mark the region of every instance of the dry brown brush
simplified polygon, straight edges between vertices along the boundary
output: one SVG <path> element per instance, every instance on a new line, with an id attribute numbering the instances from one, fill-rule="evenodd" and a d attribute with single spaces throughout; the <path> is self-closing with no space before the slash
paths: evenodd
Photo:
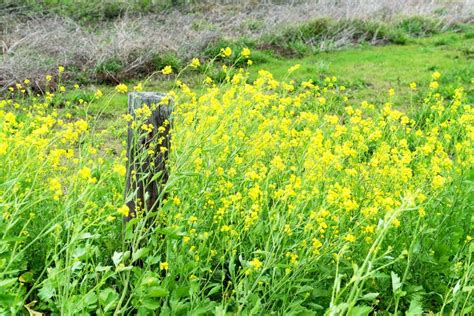
<path id="1" fill-rule="evenodd" d="M 179 10 L 170 10 L 160 13 L 139 14 L 130 12 L 113 20 L 86 25 L 65 17 L 49 13 L 26 16 L 19 10 L 0 10 L 0 44 L 2 48 L 0 58 L 0 90 L 27 77 L 39 87 L 45 86 L 44 77 L 46 73 L 52 73 L 59 64 L 67 67 L 66 77 L 87 81 L 93 80 L 113 82 L 128 79 L 157 70 L 156 57 L 170 52 L 182 60 L 197 55 L 210 45 L 223 38 L 233 40 L 241 38 L 256 41 L 270 34 L 276 34 L 289 27 L 322 17 L 326 17 L 338 20 L 365 20 L 389 22 L 405 17 L 421 16 L 435 17 L 445 25 L 461 22 L 472 22 L 474 1 L 382 0 L 352 0 L 344 1 L 324 0 L 290 1 L 285 4 L 274 4 L 270 1 L 248 1 L 206 2 Z M 354 34 L 349 27 L 340 31 L 335 39 L 339 44 L 347 42 Z"/>

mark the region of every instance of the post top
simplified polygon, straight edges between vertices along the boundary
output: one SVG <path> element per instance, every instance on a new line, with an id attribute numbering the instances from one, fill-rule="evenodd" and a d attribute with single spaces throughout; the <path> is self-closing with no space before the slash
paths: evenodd
<path id="1" fill-rule="evenodd" d="M 158 92 L 138 92 L 134 91 L 136 92 L 129 92 L 129 99 L 130 97 L 134 98 L 149 99 L 153 99 L 155 98 L 159 100 L 160 100 L 167 95 L 166 94 Z"/>
<path id="2" fill-rule="evenodd" d="M 128 95 L 128 110 L 130 114 L 135 115 L 135 110 L 139 109 L 145 104 L 149 106 L 154 105 L 158 107 L 153 109 L 154 113 L 162 117 L 169 118 L 171 114 L 171 107 L 169 103 L 163 105 L 159 105 L 162 99 L 166 97 L 166 94 L 158 92 L 130 92 Z M 169 101 L 172 102 L 172 99 Z"/>
<path id="3" fill-rule="evenodd" d="M 154 104 L 158 105 L 165 96 L 166 98 L 166 94 L 158 92 L 130 92 L 128 95 L 128 104 L 129 112 L 133 114 L 134 110 L 139 108 L 145 104 L 150 105 Z"/>

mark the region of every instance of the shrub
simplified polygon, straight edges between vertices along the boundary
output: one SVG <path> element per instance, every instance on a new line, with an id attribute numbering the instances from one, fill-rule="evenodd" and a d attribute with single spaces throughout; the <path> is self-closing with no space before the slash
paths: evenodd
<path id="1" fill-rule="evenodd" d="M 183 67 L 183 60 L 179 58 L 177 54 L 169 52 L 167 53 L 158 53 L 153 56 L 151 60 L 155 70 L 158 71 L 162 70 L 165 66 L 171 66 L 175 72 L 179 72 Z"/>
<path id="2" fill-rule="evenodd" d="M 310 50 L 326 50 L 354 44 L 360 44 L 365 42 L 374 43 L 383 43 L 406 44 L 406 35 L 400 30 L 393 29 L 387 24 L 381 22 L 358 20 L 334 20 L 326 18 L 320 18 L 303 24 L 298 26 L 292 26 L 287 28 L 279 34 L 270 35 L 263 38 L 263 43 L 268 43 L 271 47 L 275 47 L 287 49 L 298 55 L 304 55 Z"/>
<path id="3" fill-rule="evenodd" d="M 117 58 L 111 58 L 98 63 L 93 71 L 97 79 L 101 82 L 105 82 L 114 83 L 120 80 L 120 73 L 124 70 L 124 66 L 121 60 Z"/>
<path id="4" fill-rule="evenodd" d="M 441 21 L 430 18 L 419 16 L 411 17 L 405 18 L 395 26 L 411 36 L 415 37 L 419 37 L 432 35 L 438 33 L 442 30 L 442 25 Z"/>
<path id="5" fill-rule="evenodd" d="M 239 57 L 239 55 L 243 48 L 247 47 L 248 48 L 255 48 L 255 42 L 247 38 L 242 38 L 235 40 L 222 39 L 212 42 L 204 49 L 203 56 L 209 59 L 215 58 L 218 60 L 222 60 L 225 58 L 221 54 L 221 50 L 228 47 L 232 49 L 232 56 L 226 58 L 226 60 L 236 61 Z"/>

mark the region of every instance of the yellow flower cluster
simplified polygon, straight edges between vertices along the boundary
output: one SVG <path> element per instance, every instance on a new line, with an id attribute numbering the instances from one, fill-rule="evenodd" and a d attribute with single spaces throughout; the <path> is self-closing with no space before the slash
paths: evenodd
<path id="1" fill-rule="evenodd" d="M 169 75 L 173 73 L 173 70 L 171 66 L 168 65 L 164 67 L 161 72 L 162 72 L 163 75 Z"/>
<path id="2" fill-rule="evenodd" d="M 203 231 L 213 231 L 228 244 L 237 244 L 245 240 L 261 240 L 260 247 L 269 236 L 278 235 L 279 253 L 291 253 L 288 258 L 294 263 L 302 258 L 314 258 L 361 244 L 368 248 L 383 230 L 380 223 L 387 223 L 391 234 L 400 234 L 403 227 L 430 213 L 440 211 L 426 205 L 428 196 L 438 196 L 448 189 L 454 179 L 461 177 L 474 161 L 472 151 L 474 109 L 466 102 L 464 89 L 457 89 L 451 100 L 430 89 L 420 105 L 427 114 L 422 118 L 401 110 L 391 103 L 378 105 L 365 101 L 357 104 L 352 102 L 335 78 L 327 78 L 319 85 L 311 81 L 299 83 L 278 81 L 268 72 L 262 70 L 252 84 L 248 83 L 247 74 L 242 70 L 234 75 L 225 88 L 211 87 L 200 95 L 188 90 L 177 94 L 173 129 L 174 155 L 180 159 L 172 167 L 172 173 L 181 178 L 175 186 L 195 193 L 187 199 L 180 193 L 181 205 L 175 205 L 179 209 L 192 209 L 192 214 L 201 220 L 189 227 L 190 237 L 188 244 L 198 246 L 197 236 Z M 177 227 L 188 227 L 184 219 L 174 217 L 171 223 Z M 262 267 L 259 259 L 247 259 L 253 271 Z M 296 65 L 288 69 L 291 74 L 301 66 Z M 412 82 L 411 89 L 421 89 Z M 395 92 L 392 88 L 388 93 L 391 97 Z M 421 210 L 415 212 L 407 211 L 412 208 Z"/>
<path id="3" fill-rule="evenodd" d="M 10 189 L 33 195 L 28 199 L 32 205 L 26 205 L 25 209 L 33 207 L 45 222 L 57 218 L 56 209 L 51 209 L 48 203 L 58 206 L 61 212 L 68 205 L 77 205 L 76 200 L 84 199 L 77 208 L 79 218 L 85 223 L 95 220 L 92 213 L 96 216 L 112 219 L 115 211 L 111 202 L 98 202 L 95 195 L 100 190 L 104 190 L 104 185 L 108 187 L 110 201 L 116 200 L 117 193 L 119 197 L 116 203 L 121 203 L 122 195 L 118 193 L 124 180 L 125 170 L 123 163 L 118 161 L 123 159 L 110 159 L 110 163 L 105 161 L 99 152 L 99 148 L 90 144 L 90 117 L 74 115 L 67 110 L 59 110 L 52 107 L 48 101 L 52 94 L 46 94 L 44 99 L 36 98 L 32 100 L 16 100 L 10 99 L 0 100 L 0 165 L 7 167 L 0 170 L 0 197 L 8 191 L 4 185 L 8 183 L 18 183 Z M 118 178 L 118 188 L 111 187 L 111 182 Z M 11 194 L 12 202 L 16 199 L 15 194 Z M 87 211 L 82 214 L 81 204 Z M 97 89 L 96 96 L 103 94 Z M 37 202 L 32 192 L 38 195 Z M 79 101 L 82 106 L 86 103 Z M 99 181 L 100 176 L 104 177 Z"/>
<path id="4" fill-rule="evenodd" d="M 142 155 L 145 160 L 157 152 L 169 153 L 167 164 L 169 177 L 156 219 L 150 221 L 160 226 L 155 230 L 138 221 L 137 230 L 127 236 L 144 231 L 160 252 L 144 264 L 154 265 L 154 271 L 142 271 L 129 260 L 138 260 L 145 252 L 138 237 L 134 253 L 124 255 L 110 254 L 118 272 L 140 271 L 141 283 L 191 282 L 207 284 L 225 266 L 232 278 L 222 295 L 231 301 L 241 288 L 261 289 L 273 296 L 286 281 L 296 288 L 322 272 L 337 279 L 341 274 L 333 270 L 335 263 L 362 270 L 368 257 L 376 267 L 376 254 L 384 251 L 382 268 L 390 265 L 391 252 L 405 255 L 417 236 L 431 233 L 442 227 L 445 218 L 458 211 L 455 204 L 466 198 L 465 180 L 474 161 L 474 108 L 467 102 L 466 91 L 459 87 L 447 96 L 439 86 L 440 73 L 435 72 L 427 86 L 410 83 L 411 94 L 426 93 L 409 110 L 394 103 L 395 89 L 388 90 L 386 103 L 355 102 L 334 76 L 320 81 L 279 81 L 268 71 L 260 70 L 256 78 L 241 69 L 230 72 L 227 82 L 218 87 L 209 77 L 204 88 L 195 92 L 182 81 L 177 82 L 177 89 L 164 100 L 165 105 L 173 98 L 173 120 L 156 127 L 146 122 L 158 105 L 146 105 L 123 117 L 119 135 L 129 126 L 139 132 L 155 132 L 158 136 Z M 112 221 L 131 214 L 122 194 L 127 169 L 125 153 L 117 155 L 108 142 L 113 138 L 104 131 L 98 131 L 90 117 L 50 107 L 53 94 L 49 93 L 40 101 L 0 100 L 0 166 L 0 225 L 12 218 L 21 219 L 16 241 L 38 230 L 28 224 L 42 218 L 48 225 L 49 244 L 56 245 L 62 229 L 67 228 L 73 242 L 89 239 L 84 246 L 71 245 L 72 264 L 78 274 L 82 264 L 100 260 L 82 260 L 84 247 L 109 250 Z M 458 219 L 462 245 L 472 242 L 472 234 L 463 232 L 465 216 Z M 164 147 L 164 132 L 171 123 L 171 148 Z M 142 220 L 144 202 L 136 200 L 137 220 Z M 114 89 L 119 93 L 128 93 L 128 85 L 120 84 Z M 129 173 L 133 180 L 143 176 L 138 168 Z M 174 72 L 170 65 L 161 70 L 166 76 Z M 224 48 L 221 56 L 231 57 L 232 49 Z M 165 289 L 156 287 L 153 294 L 165 295 Z M 251 51 L 244 49 L 239 56 L 248 59 Z M 201 64 L 196 58 L 190 65 L 196 69 Z M 289 74 L 299 70 L 299 64 L 288 69 Z M 347 278 L 348 285 L 362 278 Z M 94 95 L 99 99 L 104 94 L 98 89 Z M 184 278 L 168 277 L 176 272 Z M 142 85 L 138 84 L 132 89 L 142 91 Z M 378 287 L 374 280 L 369 287 Z"/>

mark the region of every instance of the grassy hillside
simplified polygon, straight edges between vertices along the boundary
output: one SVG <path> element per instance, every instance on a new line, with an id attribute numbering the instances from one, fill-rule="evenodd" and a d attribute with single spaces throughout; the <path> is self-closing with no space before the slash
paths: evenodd
<path id="1" fill-rule="evenodd" d="M 315 82 L 321 82 L 327 77 L 334 76 L 351 91 L 356 101 L 378 101 L 384 98 L 384 93 L 393 87 L 397 92 L 398 106 L 403 106 L 403 102 L 410 99 L 410 83 L 415 82 L 419 85 L 426 85 L 430 74 L 434 71 L 439 71 L 443 73 L 442 82 L 446 84 L 445 90 L 453 91 L 454 87 L 463 86 L 469 90 L 474 73 L 473 61 L 474 37 L 472 31 L 463 33 L 445 33 L 426 38 L 412 40 L 405 45 L 374 46 L 370 45 L 337 51 L 313 53 L 299 58 L 288 58 L 277 55 L 271 51 L 254 51 L 252 59 L 256 60 L 254 65 L 248 69 L 251 74 L 249 80 L 253 80 L 260 69 L 270 69 L 275 77 L 280 80 L 288 76 L 288 68 L 297 64 L 301 65 L 300 69 L 292 75 L 293 79 L 299 82 L 311 79 Z M 108 106 L 100 102 L 93 107 L 105 111 L 110 115 L 115 116 L 125 113 L 126 96 L 115 95 Z M 145 84 L 146 89 L 152 91 L 166 91 L 172 88 L 174 83 L 161 74 L 157 74 Z M 196 89 L 202 89 L 202 82 L 206 76 L 193 71 L 185 72 L 183 79 L 187 84 Z M 71 92 L 69 96 L 71 100 L 92 95 L 96 87 L 100 88 L 105 91 L 112 91 L 113 87 L 99 86 L 91 86 L 88 93 L 87 85 L 79 92 Z M 129 86 L 133 86 L 141 81 L 132 81 Z M 468 92 L 468 97 L 472 98 L 472 92 Z"/>

